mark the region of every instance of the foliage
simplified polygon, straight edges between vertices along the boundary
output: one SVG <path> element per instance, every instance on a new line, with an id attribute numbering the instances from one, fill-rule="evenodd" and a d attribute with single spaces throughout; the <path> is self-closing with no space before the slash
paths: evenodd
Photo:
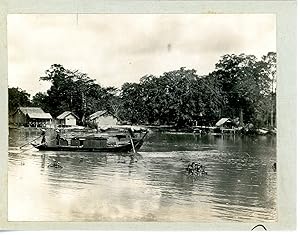
<path id="1" fill-rule="evenodd" d="M 160 125 L 173 125 L 177 127 L 184 127 L 194 125 L 213 125 L 222 117 L 239 118 L 240 124 L 251 123 L 258 127 L 263 126 L 274 126 L 276 111 L 276 53 L 271 52 L 259 59 L 252 55 L 234 54 L 222 56 L 215 66 L 215 70 L 204 76 L 199 76 L 194 69 L 187 69 L 183 67 L 177 70 L 166 72 L 159 76 L 147 75 L 142 77 L 138 83 L 124 83 L 120 90 L 113 87 L 102 87 L 86 74 L 75 70 L 66 69 L 61 65 L 55 64 L 45 71 L 46 75 L 40 80 L 51 82 L 51 86 L 47 93 L 37 93 L 32 100 L 32 105 L 40 107 L 49 112 L 55 117 L 66 110 L 73 111 L 84 122 L 87 115 L 100 110 L 106 110 L 126 123 Z M 10 88 L 10 110 L 21 105 L 30 105 L 29 94 L 17 88 Z"/>
<path id="2" fill-rule="evenodd" d="M 198 76 L 195 70 L 182 68 L 174 71 L 166 72 L 158 78 L 152 75 L 142 77 L 139 84 L 129 83 L 124 84 L 121 91 L 122 109 L 122 118 L 133 123 L 164 124 L 173 124 L 180 127 L 195 124 L 209 125 L 213 125 L 220 117 L 229 117 L 234 118 L 239 117 L 241 124 L 250 122 L 258 126 L 266 125 L 268 122 L 272 105 L 274 106 L 274 101 L 275 93 L 271 91 L 275 85 L 276 65 L 276 53 L 269 53 L 260 60 L 252 55 L 224 55 L 216 65 L 216 70 L 206 76 Z"/>
<path id="3" fill-rule="evenodd" d="M 204 77 L 200 77 L 196 74 L 196 70 L 190 70 L 183 68 L 181 69 L 164 73 L 161 77 L 156 77 L 152 75 L 142 77 L 139 84 L 132 83 L 134 84 L 127 83 L 123 85 L 121 95 L 122 105 L 122 118 L 128 120 L 132 123 L 165 124 L 172 124 L 180 127 L 193 125 L 195 121 L 201 119 L 204 113 L 208 111 L 208 116 L 213 114 L 209 112 L 211 107 L 214 108 L 220 105 L 220 96 L 217 89 L 213 91 L 213 86 L 209 91 L 207 82 Z M 212 81 L 209 82 L 213 85 Z"/>
<path id="4" fill-rule="evenodd" d="M 99 85 L 95 83 L 95 80 L 90 78 L 88 75 L 77 70 L 73 71 L 65 68 L 62 65 L 54 64 L 46 72 L 46 76 L 39 78 L 42 80 L 51 82 L 52 84 L 46 95 L 42 100 L 42 104 L 47 106 L 46 110 L 50 112 L 55 117 L 67 110 L 72 111 L 80 117 L 83 123 L 85 120 L 87 115 L 100 110 L 108 110 L 113 112 L 113 98 L 115 95 L 116 89 L 111 87 L 107 88 L 103 88 Z"/>
<path id="5" fill-rule="evenodd" d="M 45 93 L 40 92 L 36 93 L 33 97 L 31 102 L 33 107 L 39 107 L 46 112 L 49 112 L 49 107 L 50 107 L 47 102 L 48 101 L 48 97 L 46 93 Z"/>
<path id="6" fill-rule="evenodd" d="M 267 101 L 271 93 L 271 80 L 269 74 L 270 66 L 269 68 L 269 63 L 264 60 L 258 60 L 254 55 L 248 55 L 242 54 L 240 55 L 226 55 L 222 57 L 220 61 L 216 64 L 216 68 L 215 72 L 221 86 L 222 94 L 224 98 L 225 104 L 222 109 L 222 113 L 224 116 L 235 117 L 240 117 L 240 121 L 243 121 L 247 123 L 251 122 L 258 125 L 258 120 L 257 111 L 262 108 L 265 110 L 271 110 Z"/>
<path id="7" fill-rule="evenodd" d="M 11 114 L 15 112 L 18 107 L 27 106 L 28 106 L 31 104 L 30 99 L 30 95 L 25 91 L 19 88 L 8 88 L 9 106 L 9 114 Z"/>

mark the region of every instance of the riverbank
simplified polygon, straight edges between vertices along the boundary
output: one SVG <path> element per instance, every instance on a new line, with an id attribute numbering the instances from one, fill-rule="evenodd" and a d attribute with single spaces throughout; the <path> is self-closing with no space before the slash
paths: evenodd
<path id="1" fill-rule="evenodd" d="M 157 132 L 177 134 L 194 134 L 223 135 L 277 135 L 277 129 L 275 128 L 271 129 L 267 128 L 262 128 L 254 129 L 256 128 L 249 129 L 241 127 L 235 128 L 209 127 L 211 126 L 195 126 L 191 127 L 179 128 L 169 125 L 156 125 L 158 126 L 150 125 L 118 125 L 114 126 L 105 126 L 95 129 L 89 127 L 79 126 L 64 127 L 56 128 L 64 132 L 99 132 L 97 131 L 104 132 L 115 131 L 121 129 L 131 129 L 136 132 L 147 129 L 153 132 Z M 17 126 L 9 125 L 9 129 L 17 129 L 30 130 L 35 131 L 43 129 L 38 127 L 31 127 Z M 46 127 L 45 129 L 50 131 L 55 130 L 55 127 Z"/>
<path id="2" fill-rule="evenodd" d="M 272 129 L 266 128 L 251 128 L 251 129 L 243 127 L 231 128 L 216 127 L 206 126 L 195 126 L 182 128 L 178 128 L 174 126 L 162 125 L 158 126 L 144 126 L 144 127 L 153 131 L 161 132 L 165 133 L 184 134 L 190 133 L 195 134 L 199 134 L 220 135 L 276 135 L 277 131 L 276 127 Z"/>

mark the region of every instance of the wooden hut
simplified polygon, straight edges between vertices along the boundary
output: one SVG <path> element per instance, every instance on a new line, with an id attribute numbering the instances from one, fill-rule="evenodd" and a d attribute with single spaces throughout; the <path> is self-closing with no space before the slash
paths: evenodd
<path id="1" fill-rule="evenodd" d="M 12 116 L 13 123 L 20 126 L 37 127 L 50 127 L 52 123 L 52 117 L 49 113 L 45 113 L 41 108 L 37 107 L 19 107 Z"/>
<path id="2" fill-rule="evenodd" d="M 57 120 L 57 124 L 63 126 L 76 126 L 77 122 L 78 118 L 79 120 L 78 116 L 73 113 L 74 112 L 69 111 L 65 111 L 56 118 Z"/>
<path id="3" fill-rule="evenodd" d="M 118 121 L 117 118 L 112 115 L 107 111 L 97 111 L 89 116 L 87 120 L 92 123 L 98 126 L 98 127 L 105 126 L 113 126 L 117 125 Z"/>

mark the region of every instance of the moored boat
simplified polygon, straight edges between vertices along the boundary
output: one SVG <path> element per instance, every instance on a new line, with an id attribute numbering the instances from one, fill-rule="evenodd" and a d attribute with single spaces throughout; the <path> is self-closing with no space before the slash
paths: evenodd
<path id="1" fill-rule="evenodd" d="M 72 138 L 70 141 L 63 139 L 57 144 L 49 144 L 45 143 L 41 144 L 37 144 L 31 143 L 34 147 L 41 151 L 65 151 L 88 152 L 127 152 L 139 150 L 143 144 L 148 131 L 147 130 L 141 138 L 135 138 L 130 136 L 126 139 L 127 135 L 116 135 L 108 137 L 94 136 L 86 136 L 84 137 L 80 136 Z M 115 138 L 115 141 L 110 140 Z"/>

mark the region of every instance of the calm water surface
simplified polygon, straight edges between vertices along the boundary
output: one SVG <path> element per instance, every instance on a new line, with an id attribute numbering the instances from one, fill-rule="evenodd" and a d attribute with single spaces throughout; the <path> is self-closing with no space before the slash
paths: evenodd
<path id="1" fill-rule="evenodd" d="M 151 133 L 134 160 L 131 154 L 53 152 L 42 152 L 28 146 L 20 150 L 15 146 L 20 146 L 36 137 L 41 132 L 35 131 L 11 129 L 9 137 L 8 188 L 8 217 L 10 221 L 166 221 L 186 221 L 195 222 L 238 221 L 242 222 L 259 221 L 273 221 L 277 220 L 276 199 L 276 172 L 272 170 L 272 165 L 276 160 L 276 137 L 257 137 L 253 138 L 233 136 L 197 136 L 190 134 L 167 134 Z M 202 176 L 190 176 L 186 174 L 185 167 L 192 161 L 201 162 L 206 168 L 208 175 Z M 63 169 L 48 167 L 53 159 L 60 161 Z"/>

